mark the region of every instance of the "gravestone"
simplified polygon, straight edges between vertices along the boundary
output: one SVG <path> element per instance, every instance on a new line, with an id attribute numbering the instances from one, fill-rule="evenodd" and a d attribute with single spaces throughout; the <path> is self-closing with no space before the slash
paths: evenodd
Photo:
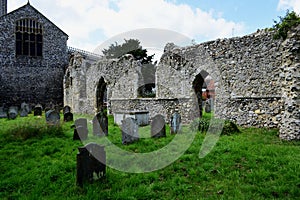
<path id="1" fill-rule="evenodd" d="M 138 129 L 138 125 L 136 120 L 132 118 L 126 118 L 126 119 L 122 121 L 122 144 L 128 144 L 132 143 L 137 140 L 139 139 Z"/>
<path id="2" fill-rule="evenodd" d="M 166 137 L 166 130 L 164 117 L 161 115 L 160 114 L 156 115 L 152 120 L 151 125 L 151 137 L 159 138 L 160 137 Z"/>
<path id="3" fill-rule="evenodd" d="M 30 108 L 28 104 L 24 102 L 21 104 L 20 117 L 27 117 L 30 111 Z"/>
<path id="4" fill-rule="evenodd" d="M 0 118 L 7 118 L 8 117 L 7 113 L 4 109 L 4 107 L 0 107 Z"/>
<path id="5" fill-rule="evenodd" d="M 41 116 L 42 115 L 42 111 L 43 109 L 41 105 L 39 104 L 38 104 L 34 107 L 33 111 L 34 109 L 34 116 Z"/>
<path id="6" fill-rule="evenodd" d="M 211 107 L 210 100 L 206 100 L 205 105 L 205 112 L 207 113 L 211 113 Z"/>
<path id="7" fill-rule="evenodd" d="M 8 118 L 11 119 L 15 119 L 18 115 L 18 107 L 14 106 L 10 106 L 12 107 L 9 107 L 8 114 Z"/>
<path id="8" fill-rule="evenodd" d="M 63 113 L 71 112 L 71 107 L 69 106 L 64 106 L 63 109 Z"/>
<path id="9" fill-rule="evenodd" d="M 98 136 L 107 136 L 108 134 L 108 118 L 105 113 L 105 112 L 101 111 L 103 112 L 99 112 L 93 119 L 93 135 Z"/>
<path id="10" fill-rule="evenodd" d="M 58 112 L 54 110 L 50 110 L 46 112 L 45 115 L 47 124 L 52 125 L 59 125 L 60 123 L 60 116 Z"/>
<path id="11" fill-rule="evenodd" d="M 86 140 L 88 138 L 88 134 L 87 119 L 83 118 L 80 118 L 75 120 L 75 127 L 73 136 L 73 140 Z"/>
<path id="12" fill-rule="evenodd" d="M 79 186 L 82 187 L 84 182 L 88 182 L 91 183 L 96 180 L 100 180 L 100 179 L 105 177 L 106 173 L 106 153 L 104 149 L 104 146 L 101 146 L 95 143 L 90 143 L 82 147 L 78 147 L 79 153 L 77 153 L 77 174 L 76 181 Z"/>
<path id="13" fill-rule="evenodd" d="M 180 133 L 181 129 L 181 115 L 177 112 L 176 112 L 171 116 L 170 125 L 170 132 L 171 134 L 175 134 Z"/>
<path id="14" fill-rule="evenodd" d="M 70 106 L 64 106 L 63 110 L 64 120 L 66 122 L 73 121 L 73 113 L 72 115 Z"/>

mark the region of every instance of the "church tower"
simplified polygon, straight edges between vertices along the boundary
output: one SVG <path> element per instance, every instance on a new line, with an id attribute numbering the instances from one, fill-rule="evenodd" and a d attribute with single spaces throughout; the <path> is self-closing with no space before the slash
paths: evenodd
<path id="1" fill-rule="evenodd" d="M 7 14 L 7 0 L 0 0 L 0 17 L 6 14 Z"/>

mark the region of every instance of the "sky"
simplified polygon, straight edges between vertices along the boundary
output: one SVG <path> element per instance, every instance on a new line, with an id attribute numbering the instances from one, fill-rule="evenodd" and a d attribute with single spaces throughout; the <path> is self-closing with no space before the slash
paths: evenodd
<path id="1" fill-rule="evenodd" d="M 274 25 L 274 20 L 279 20 L 278 16 L 284 16 L 287 10 L 294 11 L 300 14 L 300 0 L 30 0 L 30 4 L 38 10 L 65 32 L 69 35 L 68 46 L 70 46 L 92 52 L 101 53 L 101 49 L 116 41 L 120 44 L 126 39 L 139 39 L 143 47 L 147 48 L 149 52 L 159 53 L 167 42 L 173 42 L 177 45 L 181 46 L 213 40 L 220 38 L 227 38 L 241 36 L 253 33 L 260 29 L 271 27 Z M 12 11 L 26 4 L 28 0 L 8 0 L 8 12 Z"/>

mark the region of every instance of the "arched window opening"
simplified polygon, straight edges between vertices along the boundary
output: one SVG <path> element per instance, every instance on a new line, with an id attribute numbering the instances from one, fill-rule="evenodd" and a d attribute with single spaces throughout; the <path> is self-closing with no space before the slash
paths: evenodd
<path id="1" fill-rule="evenodd" d="M 107 84 L 105 82 L 103 77 L 101 77 L 98 84 L 96 94 L 97 113 L 98 112 L 102 110 L 107 108 Z"/>
<path id="2" fill-rule="evenodd" d="M 42 57 L 43 41 L 43 28 L 41 24 L 32 19 L 22 19 L 17 21 L 16 22 L 15 32 L 16 42 L 16 55 L 19 56 L 19 55 L 37 57 Z"/>

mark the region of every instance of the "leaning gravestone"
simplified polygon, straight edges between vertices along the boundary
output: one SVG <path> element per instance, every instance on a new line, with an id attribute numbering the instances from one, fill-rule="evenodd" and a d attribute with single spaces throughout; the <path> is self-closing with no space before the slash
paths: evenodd
<path id="1" fill-rule="evenodd" d="M 63 109 L 64 121 L 66 122 L 73 121 L 73 114 L 71 112 L 71 108 L 69 106 L 65 106 Z"/>
<path id="2" fill-rule="evenodd" d="M 83 118 L 78 118 L 80 119 L 75 120 L 75 127 L 74 131 L 73 140 L 86 140 L 88 138 L 88 134 L 87 119 Z"/>
<path id="3" fill-rule="evenodd" d="M 179 113 L 177 112 L 175 112 L 172 116 L 170 122 L 170 127 L 171 125 L 170 130 L 171 134 L 175 134 L 180 133 L 181 127 L 181 117 Z"/>
<path id="4" fill-rule="evenodd" d="M 12 107 L 9 107 L 8 114 L 8 118 L 11 119 L 15 119 L 18 115 L 18 107 L 14 106 L 10 106 Z"/>
<path id="5" fill-rule="evenodd" d="M 151 137 L 159 138 L 160 137 L 166 137 L 166 130 L 164 117 L 161 115 L 160 114 L 156 115 L 152 120 L 151 125 Z"/>
<path id="6" fill-rule="evenodd" d="M 95 143 L 90 143 L 82 147 L 78 148 L 79 152 L 77 155 L 77 174 L 76 181 L 79 186 L 82 187 L 84 182 L 87 182 L 92 183 L 96 178 L 96 180 L 105 177 L 106 173 L 106 153 L 103 146 L 101 146 Z"/>
<path id="7" fill-rule="evenodd" d="M 33 111 L 34 109 L 34 116 L 41 116 L 42 115 L 42 111 L 43 109 L 41 105 L 39 104 L 38 104 L 34 107 Z"/>
<path id="8" fill-rule="evenodd" d="M 4 112 L 4 107 L 0 107 L 0 118 L 5 118 L 9 117 L 7 116 L 7 112 L 5 110 Z"/>
<path id="9" fill-rule="evenodd" d="M 93 134 L 96 136 L 107 136 L 108 134 L 108 118 L 105 113 L 105 112 L 101 111 L 103 112 L 99 112 L 93 119 Z"/>
<path id="10" fill-rule="evenodd" d="M 59 125 L 60 123 L 60 116 L 58 112 L 54 110 L 50 110 L 46 112 L 45 115 L 47 124 L 52 125 Z"/>
<path id="11" fill-rule="evenodd" d="M 122 144 L 128 144 L 132 143 L 137 140 L 139 139 L 138 129 L 138 125 L 136 120 L 132 118 L 129 117 L 122 121 Z"/>

